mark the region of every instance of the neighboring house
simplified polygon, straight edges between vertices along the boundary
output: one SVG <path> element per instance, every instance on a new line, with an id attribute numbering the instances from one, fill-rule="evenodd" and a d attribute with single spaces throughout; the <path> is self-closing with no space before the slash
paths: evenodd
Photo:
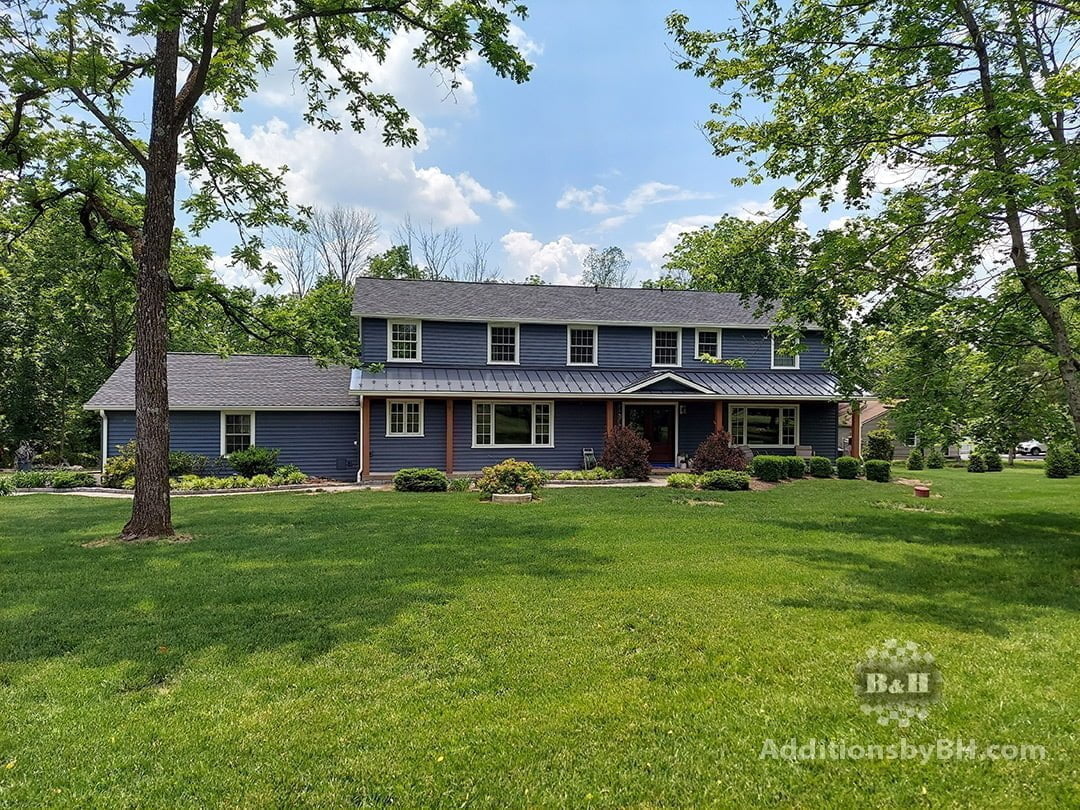
<path id="1" fill-rule="evenodd" d="M 630 425 L 650 441 L 655 466 L 673 466 L 693 453 L 703 439 L 719 427 L 732 432 L 735 442 L 756 452 L 838 454 L 838 390 L 835 377 L 824 368 L 826 349 L 819 331 L 807 331 L 802 354 L 788 357 L 776 351 L 767 316 L 757 316 L 737 295 L 687 291 L 548 286 L 361 278 L 356 285 L 355 309 L 362 341 L 362 369 L 318 369 L 309 358 L 257 356 L 169 355 L 169 375 L 174 447 L 210 455 L 250 444 L 282 448 L 282 463 L 294 463 L 309 473 L 340 479 L 388 475 L 403 467 L 430 466 L 453 472 L 472 472 L 509 457 L 532 461 L 551 470 L 580 468 L 585 447 L 601 455 L 605 430 L 618 423 Z M 107 453 L 133 436 L 133 365 L 130 357 L 86 406 L 104 412 Z M 701 355 L 744 361 L 744 369 L 708 363 Z"/>
<path id="2" fill-rule="evenodd" d="M 894 458 L 898 460 L 906 460 L 918 442 L 917 436 L 901 436 L 892 424 L 890 418 L 891 406 L 873 398 L 863 401 L 859 410 L 861 426 L 862 445 L 865 450 L 866 437 L 869 432 L 881 429 L 890 429 L 898 436 L 894 444 Z M 846 452 L 850 451 L 852 427 L 852 409 L 849 403 L 841 403 L 839 407 L 839 427 L 840 447 Z"/>

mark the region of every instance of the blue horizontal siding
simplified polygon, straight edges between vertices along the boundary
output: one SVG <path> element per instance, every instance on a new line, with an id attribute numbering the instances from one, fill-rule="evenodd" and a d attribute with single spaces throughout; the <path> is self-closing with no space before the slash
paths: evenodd
<path id="1" fill-rule="evenodd" d="M 370 447 L 371 473 L 393 472 L 406 467 L 433 467 L 445 470 L 446 425 L 445 400 L 424 400 L 424 436 L 386 437 L 386 400 L 373 399 L 364 401 L 370 411 Z"/>
<path id="2" fill-rule="evenodd" d="M 282 411 L 255 411 L 255 443 L 259 446 L 280 449 L 279 463 L 296 465 L 310 475 L 336 480 L 355 481 L 359 465 L 358 441 L 359 429 L 359 410 L 338 412 Z M 170 415 L 170 449 L 215 458 L 220 455 L 220 411 L 172 411 Z M 135 439 L 135 415 L 132 411 L 108 412 L 108 456 L 118 455 L 117 447 Z"/>
<path id="3" fill-rule="evenodd" d="M 800 405 L 800 444 L 812 446 L 815 455 L 824 456 L 834 459 L 838 456 L 839 431 L 838 422 L 838 404 L 825 402 L 805 402 Z"/>
<path id="4" fill-rule="evenodd" d="M 680 455 L 692 456 L 704 439 L 714 432 L 715 404 L 710 401 L 691 401 L 683 404 L 680 408 L 678 428 L 678 451 Z M 686 412 L 680 413 L 684 407 Z"/>

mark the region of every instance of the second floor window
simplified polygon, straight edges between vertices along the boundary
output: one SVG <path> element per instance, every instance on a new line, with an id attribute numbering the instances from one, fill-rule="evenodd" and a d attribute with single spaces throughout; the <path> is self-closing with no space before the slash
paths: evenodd
<path id="1" fill-rule="evenodd" d="M 783 354 L 778 351 L 778 344 L 776 338 L 772 336 L 772 360 L 771 365 L 773 369 L 799 369 L 799 355 Z"/>
<path id="2" fill-rule="evenodd" d="M 681 329 L 667 329 L 655 328 L 653 332 L 653 366 L 680 366 Z"/>
<path id="3" fill-rule="evenodd" d="M 568 327 L 568 365 L 596 365 L 597 361 L 597 327 Z"/>
<path id="4" fill-rule="evenodd" d="M 421 327 L 419 322 L 409 321 L 389 321 L 389 359 L 393 361 L 417 361 L 421 359 L 420 331 Z"/>
<path id="5" fill-rule="evenodd" d="M 496 364 L 518 364 L 518 326 L 505 324 L 489 324 L 489 349 L 488 362 Z"/>
<path id="6" fill-rule="evenodd" d="M 716 330 L 698 330 L 696 334 L 697 344 L 695 357 L 699 358 L 705 355 L 719 359 L 720 357 L 720 333 Z"/>

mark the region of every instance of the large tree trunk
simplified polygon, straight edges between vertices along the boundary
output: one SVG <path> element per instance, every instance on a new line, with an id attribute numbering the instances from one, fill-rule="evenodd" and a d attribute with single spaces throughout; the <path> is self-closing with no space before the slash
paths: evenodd
<path id="1" fill-rule="evenodd" d="M 135 339 L 136 477 L 132 514 L 121 535 L 124 540 L 173 535 L 168 471 L 169 423 L 167 376 L 167 298 L 169 291 L 169 263 L 173 231 L 178 145 L 173 121 L 176 90 L 179 29 L 157 32 L 151 130 L 146 177 L 146 195 L 141 244 L 136 245 L 135 256 L 138 265 Z"/>

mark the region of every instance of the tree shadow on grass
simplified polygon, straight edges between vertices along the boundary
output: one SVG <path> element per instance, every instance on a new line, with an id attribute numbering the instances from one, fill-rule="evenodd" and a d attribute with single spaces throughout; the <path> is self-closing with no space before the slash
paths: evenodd
<path id="1" fill-rule="evenodd" d="M 287 648 L 302 660 L 317 657 L 344 643 L 361 641 L 408 610 L 448 604 L 475 578 L 516 576 L 557 580 L 580 577 L 610 560 L 567 544 L 582 527 L 539 508 L 502 508 L 452 496 L 404 496 L 373 498 L 339 495 L 297 496 L 271 503 L 261 498 L 192 499 L 176 505 L 177 529 L 195 535 L 195 543 L 83 548 L 89 538 L 85 511 L 62 506 L 49 510 L 50 525 L 38 525 L 31 540 L 4 543 L 5 570 L 0 577 L 0 664 L 37 661 L 75 654 L 88 666 L 135 662 L 132 689 L 160 683 L 190 655 L 216 647 L 233 656 Z"/>
<path id="2" fill-rule="evenodd" d="M 870 519 L 843 518 L 831 523 L 785 519 L 770 519 L 772 525 L 792 531 L 839 533 L 860 541 L 881 544 L 880 552 L 812 546 L 762 549 L 768 553 L 841 576 L 863 593 L 849 598 L 833 595 L 810 598 L 787 597 L 776 602 L 783 607 L 832 611 L 875 612 L 909 616 L 914 620 L 929 621 L 963 631 L 1000 636 L 1008 635 L 1007 621 L 1030 618 L 1033 610 L 1080 610 L 1080 595 L 1075 574 L 1080 563 L 1080 533 L 1072 514 L 1001 512 L 988 517 L 927 513 L 884 509 Z"/>

